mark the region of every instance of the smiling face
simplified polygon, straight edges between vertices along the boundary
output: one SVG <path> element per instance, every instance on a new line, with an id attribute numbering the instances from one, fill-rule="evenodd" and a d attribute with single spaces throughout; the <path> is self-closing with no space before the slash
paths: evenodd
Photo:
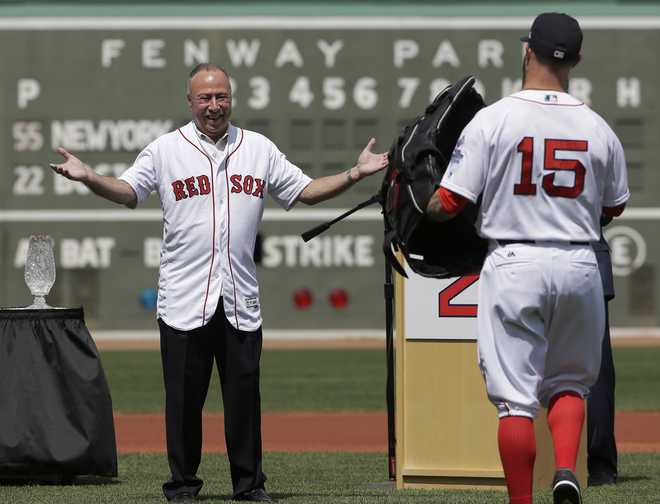
<path id="1" fill-rule="evenodd" d="M 231 87 L 228 76 L 222 71 L 214 69 L 198 71 L 190 80 L 187 98 L 194 122 L 199 130 L 215 141 L 219 140 L 227 130 L 231 114 Z"/>

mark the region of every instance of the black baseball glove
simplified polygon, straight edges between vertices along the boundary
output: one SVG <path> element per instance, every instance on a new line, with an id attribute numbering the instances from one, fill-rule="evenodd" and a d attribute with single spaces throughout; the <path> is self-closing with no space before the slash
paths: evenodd
<path id="1" fill-rule="evenodd" d="M 381 189 L 381 200 L 384 212 L 385 234 L 383 249 L 387 258 L 397 272 L 406 277 L 406 273 L 393 254 L 393 249 L 401 250 L 412 271 L 427 277 L 444 278 L 479 273 L 487 248 L 486 242 L 477 235 L 474 226 L 478 207 L 469 203 L 463 212 L 450 221 L 438 223 L 426 218 L 425 210 L 430 199 L 436 191 L 445 172 L 455 145 L 464 127 L 485 104 L 481 96 L 473 87 L 476 78 L 468 76 L 443 90 L 413 123 L 405 127 L 402 133 L 394 140 L 389 153 L 389 164 Z"/>

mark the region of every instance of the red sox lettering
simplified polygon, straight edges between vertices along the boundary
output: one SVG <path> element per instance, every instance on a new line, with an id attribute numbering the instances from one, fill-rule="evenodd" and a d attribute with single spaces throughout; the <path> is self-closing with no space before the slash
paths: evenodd
<path id="1" fill-rule="evenodd" d="M 238 174 L 233 174 L 230 178 L 232 185 L 231 193 L 239 193 L 243 192 L 250 195 L 263 199 L 263 192 L 265 184 L 264 180 L 259 178 L 255 178 L 250 175 L 243 176 Z"/>
<path id="2" fill-rule="evenodd" d="M 176 201 L 190 197 L 209 194 L 211 190 L 211 187 L 209 179 L 206 175 L 201 175 L 196 177 L 190 177 L 183 180 L 177 180 L 172 183 L 172 187 Z"/>
<path id="3" fill-rule="evenodd" d="M 206 175 L 195 176 L 181 180 L 177 180 L 171 183 L 176 201 L 196 196 L 209 194 L 211 191 L 211 187 L 209 179 Z M 264 198 L 263 192 L 265 185 L 265 181 L 260 178 L 255 178 L 249 175 L 243 176 L 244 175 L 234 174 L 230 178 L 232 184 L 231 193 L 243 193 L 262 199 Z"/>

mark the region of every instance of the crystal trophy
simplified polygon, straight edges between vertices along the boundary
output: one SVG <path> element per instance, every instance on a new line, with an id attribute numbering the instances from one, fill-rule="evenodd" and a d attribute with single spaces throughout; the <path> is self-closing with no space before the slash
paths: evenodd
<path id="1" fill-rule="evenodd" d="M 53 285 L 56 277 L 55 263 L 53 249 L 53 241 L 50 236 L 38 234 L 30 237 L 25 267 L 24 279 L 30 291 L 34 298 L 33 304 L 27 307 L 29 309 L 43 309 L 50 308 L 45 299 Z"/>

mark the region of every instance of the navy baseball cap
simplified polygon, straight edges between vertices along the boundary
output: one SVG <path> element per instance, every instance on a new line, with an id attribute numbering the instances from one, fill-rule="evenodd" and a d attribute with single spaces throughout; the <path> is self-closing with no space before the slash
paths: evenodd
<path id="1" fill-rule="evenodd" d="M 533 51 L 538 54 L 557 61 L 573 62 L 577 60 L 580 53 L 583 37 L 582 31 L 576 19 L 566 14 L 560 13 L 543 13 L 535 18 L 528 36 L 521 37 L 520 41 L 527 42 Z"/>

